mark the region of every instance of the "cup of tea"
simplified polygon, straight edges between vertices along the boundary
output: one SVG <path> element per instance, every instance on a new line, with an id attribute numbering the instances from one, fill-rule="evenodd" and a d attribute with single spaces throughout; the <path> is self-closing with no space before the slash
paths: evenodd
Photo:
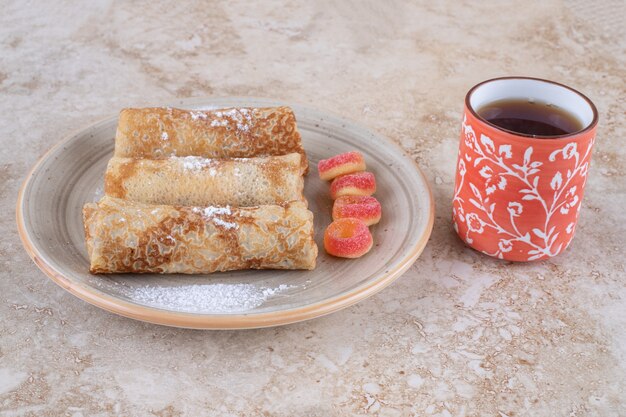
<path id="1" fill-rule="evenodd" d="M 460 142 L 453 202 L 453 221 L 456 232 L 467 245 L 490 256 L 513 261 L 529 261 L 550 258 L 565 250 L 573 238 L 580 210 L 594 142 L 598 116 L 595 106 L 585 95 L 569 87 L 547 80 L 524 77 L 505 77 L 485 81 L 473 87 L 466 95 Z"/>

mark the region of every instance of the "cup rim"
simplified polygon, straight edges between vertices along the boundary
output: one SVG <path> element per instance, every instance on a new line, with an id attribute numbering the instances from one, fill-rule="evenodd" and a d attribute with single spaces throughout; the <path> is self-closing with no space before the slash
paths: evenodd
<path id="1" fill-rule="evenodd" d="M 560 140 L 566 138 L 570 138 L 584 134 L 592 130 L 596 127 L 599 118 L 597 109 L 593 102 L 585 95 L 579 91 L 566 85 L 553 81 L 541 78 L 522 76 L 506 76 L 504 77 L 497 77 L 483 81 L 473 86 L 467 93 L 465 97 L 465 106 L 470 113 L 477 119 L 491 127 L 499 131 L 521 137 L 532 139 L 555 140 Z M 488 121 L 478 114 L 470 104 L 470 96 L 480 87 L 491 82 L 502 80 L 532 80 L 552 84 L 571 91 L 579 96 L 588 103 L 593 113 L 593 119 L 587 126 L 580 130 L 568 134 L 552 136 L 546 135 L 532 135 L 513 131 L 503 128 Z"/>

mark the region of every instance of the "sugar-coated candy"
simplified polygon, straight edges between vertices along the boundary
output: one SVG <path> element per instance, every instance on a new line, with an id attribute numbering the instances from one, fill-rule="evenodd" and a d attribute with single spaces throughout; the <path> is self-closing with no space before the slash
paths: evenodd
<path id="1" fill-rule="evenodd" d="M 341 175 L 350 174 L 356 172 L 364 171 L 366 168 L 365 162 L 362 154 L 358 152 L 354 151 L 337 155 L 327 159 L 319 161 L 318 168 L 319 175 L 322 180 L 331 180 Z"/>
<path id="2" fill-rule="evenodd" d="M 349 196 L 345 195 L 336 199 L 333 206 L 332 215 L 333 220 L 344 218 L 356 218 L 361 220 L 368 226 L 378 223 L 380 221 L 382 209 L 378 200 L 372 196 Z"/>
<path id="3" fill-rule="evenodd" d="M 344 218 L 333 221 L 327 228 L 324 234 L 324 247 L 327 253 L 336 257 L 351 258 L 357 258 L 362 256 L 370 250 L 373 244 L 373 239 L 368 227 L 363 221 L 355 218 Z"/>
<path id="4" fill-rule="evenodd" d="M 376 190 L 376 183 L 374 175 L 369 172 L 359 172 L 356 173 L 345 175 L 335 178 L 331 184 L 330 191 L 332 200 L 345 195 L 372 195 Z"/>

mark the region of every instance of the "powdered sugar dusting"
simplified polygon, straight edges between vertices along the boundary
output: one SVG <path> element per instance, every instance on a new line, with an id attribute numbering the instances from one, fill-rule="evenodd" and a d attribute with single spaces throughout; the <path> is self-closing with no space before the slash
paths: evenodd
<path id="1" fill-rule="evenodd" d="M 201 213 L 203 217 L 207 218 L 215 224 L 229 230 L 239 228 L 238 224 L 233 222 L 228 221 L 216 216 L 222 216 L 220 215 L 231 216 L 232 212 L 229 206 L 221 207 L 209 206 L 204 208 L 195 207 L 191 210 L 196 213 Z"/>
<path id="2" fill-rule="evenodd" d="M 232 213 L 229 205 L 224 207 L 208 206 L 204 208 L 195 207 L 191 210 L 197 213 L 202 213 L 206 217 L 211 217 L 215 215 L 231 215 Z"/>
<path id="3" fill-rule="evenodd" d="M 203 112 L 200 111 L 196 112 L 191 111 L 190 113 L 192 120 L 202 119 L 206 119 L 207 118 L 207 114 Z"/>
<path id="4" fill-rule="evenodd" d="M 217 126 L 224 127 L 228 125 L 228 121 L 223 119 L 216 119 L 212 121 L 210 125 L 213 127 L 219 127 Z"/>
<path id="5" fill-rule="evenodd" d="M 212 219 L 213 223 L 217 225 L 221 226 L 227 229 L 234 229 L 238 228 L 238 225 L 236 223 L 225 221 L 217 217 Z"/>
<path id="6" fill-rule="evenodd" d="M 210 124 L 211 127 L 228 127 L 234 123 L 238 132 L 249 132 L 254 124 L 253 115 L 258 116 L 257 108 L 233 108 L 228 110 L 219 110 L 215 111 L 209 110 L 201 111 L 203 110 L 193 111 L 189 112 L 191 119 L 195 121 L 199 119 L 205 120 L 209 118 L 213 118 Z"/>
<path id="7" fill-rule="evenodd" d="M 211 126 L 227 126 L 232 122 L 236 124 L 237 130 L 241 132 L 248 132 L 253 124 L 252 113 L 253 115 L 255 109 L 239 108 L 234 108 L 226 111 L 217 111 L 214 113 L 217 118 L 211 122 Z"/>
<path id="8" fill-rule="evenodd" d="M 184 285 L 175 287 L 164 287 L 148 286 L 132 289 L 128 295 L 135 301 L 142 304 L 155 307 L 195 313 L 231 313 L 244 312 L 260 306 L 265 303 L 268 299 L 294 287 L 286 284 L 282 284 L 274 288 L 260 287 L 250 284 L 223 284 Z"/>
<path id="9" fill-rule="evenodd" d="M 182 161 L 183 168 L 186 170 L 200 170 L 211 166 L 215 164 L 215 160 L 211 159 L 194 156 L 187 156 L 179 159 Z M 216 173 L 215 169 L 211 169 L 208 173 L 213 177 Z"/>

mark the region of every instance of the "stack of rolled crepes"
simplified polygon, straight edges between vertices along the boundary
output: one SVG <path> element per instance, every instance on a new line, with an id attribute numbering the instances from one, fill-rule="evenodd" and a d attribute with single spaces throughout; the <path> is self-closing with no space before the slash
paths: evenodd
<path id="1" fill-rule="evenodd" d="M 303 193 L 304 179 L 308 166 L 293 112 L 287 107 L 271 108 L 237 108 L 214 110 L 184 110 L 169 108 L 126 109 L 121 112 L 115 140 L 115 152 L 105 172 L 105 196 L 97 203 L 87 203 L 83 210 L 86 242 L 92 273 L 204 273 L 243 269 L 314 269 L 318 250 L 313 238 L 313 215 L 308 209 Z"/>

